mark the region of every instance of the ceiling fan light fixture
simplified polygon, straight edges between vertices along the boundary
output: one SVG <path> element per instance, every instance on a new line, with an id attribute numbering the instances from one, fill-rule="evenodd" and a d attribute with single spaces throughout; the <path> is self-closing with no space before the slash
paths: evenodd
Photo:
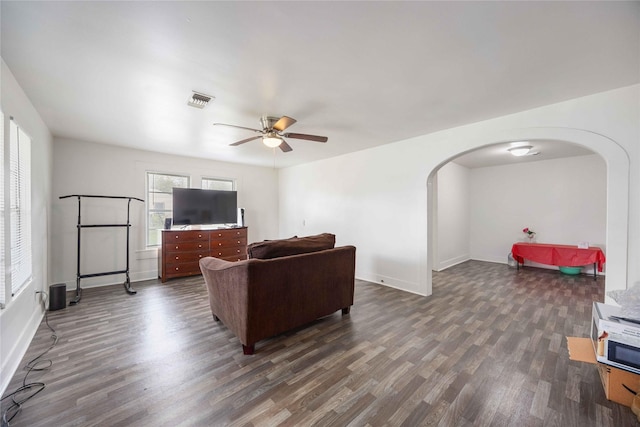
<path id="1" fill-rule="evenodd" d="M 282 138 L 273 132 L 270 132 L 264 136 L 262 140 L 264 144 L 268 147 L 273 148 L 277 147 L 283 142 Z"/>
<path id="2" fill-rule="evenodd" d="M 518 146 L 509 148 L 508 150 L 513 156 L 517 156 L 518 157 L 527 155 L 533 147 L 530 145 L 527 145 L 523 146 Z"/>
<path id="3" fill-rule="evenodd" d="M 281 133 L 290 126 L 296 123 L 296 120 L 287 116 L 283 116 L 279 118 L 264 115 L 261 119 L 262 129 L 256 129 L 224 123 L 212 123 L 216 126 L 226 126 L 251 131 L 259 134 L 259 135 L 243 139 L 230 144 L 232 146 L 238 146 L 251 141 L 262 139 L 263 144 L 270 148 L 274 148 L 279 147 L 282 152 L 287 153 L 293 150 L 284 138 L 289 138 L 313 141 L 323 143 L 327 143 L 328 137 L 324 136 L 296 133 Z"/>

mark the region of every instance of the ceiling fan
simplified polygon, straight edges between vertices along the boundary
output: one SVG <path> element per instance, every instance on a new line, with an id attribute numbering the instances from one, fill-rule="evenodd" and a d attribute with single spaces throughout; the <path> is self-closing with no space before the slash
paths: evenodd
<path id="1" fill-rule="evenodd" d="M 279 118 L 263 115 L 260 120 L 263 129 L 256 129 L 235 125 L 220 123 L 214 123 L 213 126 L 226 126 L 253 131 L 261 134 L 259 135 L 244 139 L 229 145 L 236 146 L 261 138 L 263 143 L 267 146 L 273 148 L 278 147 L 284 152 L 288 152 L 293 151 L 291 147 L 283 138 L 290 138 L 306 140 L 324 143 L 328 141 L 328 137 L 297 133 L 284 133 L 282 132 L 297 121 L 289 116 L 283 116 Z"/>

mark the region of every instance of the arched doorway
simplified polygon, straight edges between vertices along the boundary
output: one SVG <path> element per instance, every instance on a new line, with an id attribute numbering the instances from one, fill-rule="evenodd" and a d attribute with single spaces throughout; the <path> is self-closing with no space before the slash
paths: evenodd
<path id="1" fill-rule="evenodd" d="M 427 255 L 421 259 L 420 274 L 421 287 L 425 295 L 432 294 L 432 283 L 433 255 L 435 248 L 434 231 L 431 221 L 434 210 L 434 178 L 440 168 L 459 155 L 485 146 L 512 141 L 544 139 L 553 139 L 583 146 L 600 155 L 607 165 L 607 215 L 606 226 L 607 272 L 605 280 L 605 292 L 615 289 L 625 289 L 627 285 L 628 267 L 627 243 L 628 239 L 628 202 L 629 180 L 629 159 L 626 151 L 613 140 L 604 136 L 586 130 L 562 128 L 526 128 L 506 131 L 496 134 L 479 135 L 467 143 L 464 150 L 454 149 L 444 155 L 437 165 L 428 172 L 427 187 L 427 220 L 426 235 L 421 241 L 422 253 Z"/>

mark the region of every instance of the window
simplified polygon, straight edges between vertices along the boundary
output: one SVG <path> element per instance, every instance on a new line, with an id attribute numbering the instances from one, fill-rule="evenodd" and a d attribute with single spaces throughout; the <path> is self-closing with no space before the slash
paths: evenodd
<path id="1" fill-rule="evenodd" d="M 4 219 L 5 215 L 4 192 L 4 170 L 5 172 L 4 163 L 4 149 L 5 145 L 4 130 L 4 115 L 0 110 L 0 139 L 1 143 L 0 152 L 0 308 L 3 308 L 5 303 L 5 288 L 6 284 L 5 271 L 5 236 L 4 229 L 5 223 Z"/>
<path id="2" fill-rule="evenodd" d="M 15 122 L 11 119 L 10 126 L 9 167 L 10 193 L 9 217 L 11 232 L 10 240 L 11 286 L 12 296 L 31 280 L 32 270 L 31 223 L 31 173 L 30 169 L 31 161 L 31 140 Z"/>
<path id="3" fill-rule="evenodd" d="M 164 229 L 165 220 L 172 217 L 172 187 L 189 188 L 189 177 L 187 176 L 157 173 L 147 172 L 147 179 L 147 246 L 159 246 L 161 241 L 160 230 Z"/>
<path id="4" fill-rule="evenodd" d="M 234 189 L 234 181 L 229 179 L 202 178 L 202 189 L 214 190 L 218 190 L 233 191 Z"/>

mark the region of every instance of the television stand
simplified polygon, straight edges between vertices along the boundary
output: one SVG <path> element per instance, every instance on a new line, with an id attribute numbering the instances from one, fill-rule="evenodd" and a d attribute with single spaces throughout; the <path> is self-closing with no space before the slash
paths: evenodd
<path id="1" fill-rule="evenodd" d="M 163 283 L 172 278 L 200 275 L 199 259 L 209 256 L 231 261 L 237 261 L 247 259 L 247 227 L 234 228 L 187 230 L 162 230 L 162 242 L 158 252 L 158 275 Z"/>

